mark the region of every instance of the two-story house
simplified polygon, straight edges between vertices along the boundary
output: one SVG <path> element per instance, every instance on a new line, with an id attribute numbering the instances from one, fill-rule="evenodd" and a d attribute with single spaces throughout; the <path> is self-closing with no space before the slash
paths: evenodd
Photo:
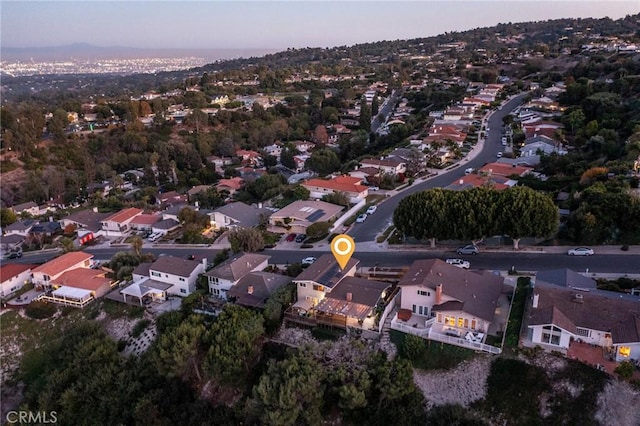
<path id="1" fill-rule="evenodd" d="M 262 271 L 267 267 L 270 256 L 253 253 L 239 253 L 209 271 L 204 275 L 208 278 L 209 293 L 224 300 L 228 299 L 228 292 L 233 287 L 244 277 L 251 272 Z"/>
<path id="2" fill-rule="evenodd" d="M 217 208 L 209 214 L 211 225 L 213 229 L 232 228 L 238 227 L 249 228 L 259 225 L 262 220 L 266 221 L 272 212 L 269 209 L 254 207 L 241 202 L 234 202 Z"/>
<path id="3" fill-rule="evenodd" d="M 22 288 L 25 284 L 29 282 L 31 278 L 31 272 L 35 265 L 25 264 L 18 264 L 11 263 L 0 266 L 0 297 L 4 299 Z"/>
<path id="4" fill-rule="evenodd" d="M 148 301 L 159 300 L 166 300 L 167 295 L 173 295 L 185 297 L 195 292 L 197 277 L 206 271 L 206 258 L 202 262 L 171 256 L 161 256 L 151 264 L 145 263 L 138 266 L 132 273 L 134 282 L 120 292 L 127 303 L 127 296 L 138 300 L 141 305 Z"/>
<path id="5" fill-rule="evenodd" d="M 469 339 L 483 341 L 494 321 L 503 287 L 504 279 L 487 271 L 475 271 L 462 269 L 437 259 L 415 261 L 397 285 L 401 288 L 401 308 L 392 322 L 392 328 L 398 323 L 425 331 L 421 336 L 436 340 L 439 335 L 447 335 L 461 338 L 471 332 Z M 395 326 L 398 330 L 405 331 L 405 327 Z M 505 328 L 506 323 L 497 328 Z"/>
<path id="6" fill-rule="evenodd" d="M 37 267 L 32 270 L 32 281 L 37 287 L 41 287 L 45 289 L 50 289 L 52 281 L 58 278 L 65 272 L 78 268 L 90 268 L 92 264 L 93 254 L 86 253 L 79 251 L 66 253 L 43 264 Z"/>
<path id="7" fill-rule="evenodd" d="M 376 309 L 382 301 L 390 283 L 354 277 L 359 260 L 351 258 L 344 269 L 340 268 L 335 259 L 330 253 L 320 257 L 304 271 L 293 280 L 296 284 L 297 301 L 285 314 L 288 321 L 310 325 L 324 324 L 344 328 L 350 327 L 370 330 L 374 330 L 374 314 Z"/>
<path id="8" fill-rule="evenodd" d="M 133 218 L 143 213 L 143 210 L 136 208 L 126 208 L 105 218 L 101 223 L 102 225 L 102 230 L 105 236 L 123 236 L 130 228 L 130 223 Z"/>

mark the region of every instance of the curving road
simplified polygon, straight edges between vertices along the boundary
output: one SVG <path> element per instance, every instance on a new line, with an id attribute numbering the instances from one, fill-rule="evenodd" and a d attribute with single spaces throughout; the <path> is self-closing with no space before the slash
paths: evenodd
<path id="1" fill-rule="evenodd" d="M 526 94 L 522 94 L 513 98 L 500 109 L 493 112 L 487 121 L 489 129 L 481 151 L 471 160 L 462 160 L 457 167 L 447 171 L 442 171 L 439 175 L 421 183 L 417 183 L 379 204 L 376 212 L 368 217 L 365 223 L 356 223 L 348 232 L 356 242 L 374 241 L 377 234 L 385 230 L 392 222 L 393 213 L 401 199 L 408 195 L 428 189 L 447 186 L 464 175 L 464 170 L 469 167 L 478 168 L 489 162 L 495 161 L 497 152 L 502 151 L 500 130 L 502 126 L 502 119 L 514 109 L 521 104 Z"/>

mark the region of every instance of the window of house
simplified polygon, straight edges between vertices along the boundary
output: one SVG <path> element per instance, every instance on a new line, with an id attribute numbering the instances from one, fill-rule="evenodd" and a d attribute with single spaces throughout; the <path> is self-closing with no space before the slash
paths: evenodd
<path id="1" fill-rule="evenodd" d="M 216 295 L 220 295 L 220 290 L 216 288 L 212 289 L 210 289 L 210 293 Z"/>
<path id="2" fill-rule="evenodd" d="M 423 290 L 418 290 L 418 295 L 423 296 L 430 296 L 430 292 Z"/>
<path id="3" fill-rule="evenodd" d="M 581 328 L 577 328 L 576 330 L 576 334 L 580 336 L 586 337 L 590 337 L 590 330 L 588 329 Z"/>
<path id="4" fill-rule="evenodd" d="M 618 352 L 620 356 L 627 358 L 630 356 L 631 348 L 628 346 L 620 346 Z"/>
<path id="5" fill-rule="evenodd" d="M 455 326 L 456 320 L 455 316 L 451 316 L 445 315 L 444 320 L 445 325 L 451 326 Z"/>
<path id="6" fill-rule="evenodd" d="M 412 306 L 412 311 L 413 313 L 417 313 L 417 307 L 414 303 Z"/>
<path id="7" fill-rule="evenodd" d="M 213 284 L 219 284 L 219 279 L 216 277 L 209 276 L 209 282 Z"/>
<path id="8" fill-rule="evenodd" d="M 179 281 L 180 281 L 184 282 L 185 280 L 185 278 L 181 277 L 179 277 Z"/>
<path id="9" fill-rule="evenodd" d="M 438 313 L 437 316 L 437 322 L 441 324 L 442 324 L 443 320 L 443 318 L 442 314 Z"/>
<path id="10" fill-rule="evenodd" d="M 153 271 L 150 272 L 151 276 L 157 277 L 161 277 L 161 274 L 157 272 Z"/>
<path id="11" fill-rule="evenodd" d="M 464 322 L 464 318 L 460 317 L 459 317 L 457 321 L 457 326 L 459 327 L 463 327 Z"/>
<path id="12" fill-rule="evenodd" d="M 184 294 L 188 293 L 187 292 L 187 290 L 185 289 L 180 289 L 180 292 Z"/>
<path id="13" fill-rule="evenodd" d="M 324 287 L 320 285 L 313 285 L 313 290 L 318 291 L 324 291 Z"/>
<path id="14" fill-rule="evenodd" d="M 558 327 L 552 326 L 544 326 L 542 334 L 542 343 L 553 345 L 557 345 L 556 346 L 560 344 L 560 338 L 562 331 Z"/>
<path id="15" fill-rule="evenodd" d="M 476 327 L 476 320 L 474 319 L 472 319 L 471 324 L 471 329 L 474 329 L 475 331 Z"/>
<path id="16" fill-rule="evenodd" d="M 301 287 L 306 287 L 306 283 L 304 283 L 300 282 L 299 285 Z"/>

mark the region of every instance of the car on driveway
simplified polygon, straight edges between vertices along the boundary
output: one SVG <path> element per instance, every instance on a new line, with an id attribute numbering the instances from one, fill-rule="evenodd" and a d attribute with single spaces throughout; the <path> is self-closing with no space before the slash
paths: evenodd
<path id="1" fill-rule="evenodd" d="M 496 155 L 497 158 L 502 158 L 503 154 L 502 152 L 498 152 Z"/>
<path id="2" fill-rule="evenodd" d="M 369 209 L 366 210 L 366 214 L 369 215 L 373 214 L 377 210 L 377 206 L 373 205 L 367 208 Z"/>
<path id="3" fill-rule="evenodd" d="M 363 223 L 367 218 L 367 214 L 365 213 L 360 215 L 359 215 L 356 220 L 357 223 Z"/>
<path id="4" fill-rule="evenodd" d="M 22 257 L 23 255 L 23 253 L 21 252 L 12 252 L 6 257 L 9 259 L 17 259 Z"/>
<path id="5" fill-rule="evenodd" d="M 574 248 L 567 251 L 568 255 L 573 256 L 589 256 L 594 255 L 594 250 L 590 248 L 584 247 L 577 247 L 579 248 Z"/>
<path id="6" fill-rule="evenodd" d="M 446 263 L 450 264 L 457 267 L 465 269 L 469 269 L 471 263 L 467 261 L 459 258 L 449 258 L 451 259 L 446 259 Z"/>
<path id="7" fill-rule="evenodd" d="M 293 242 L 295 240 L 296 236 L 296 234 L 294 233 L 290 233 L 292 234 L 287 235 L 286 240 L 288 242 Z"/>
<path id="8" fill-rule="evenodd" d="M 461 247 L 457 249 L 456 253 L 460 255 L 475 255 L 479 253 L 479 249 L 474 245 L 466 245 L 468 246 Z"/>
<path id="9" fill-rule="evenodd" d="M 301 260 L 303 261 L 301 263 L 304 265 L 310 265 L 316 261 L 316 258 L 314 257 L 307 257 Z"/>
<path id="10" fill-rule="evenodd" d="M 295 239 L 295 242 L 300 243 L 304 242 L 304 241 L 306 238 L 307 237 L 306 234 L 298 234 Z"/>

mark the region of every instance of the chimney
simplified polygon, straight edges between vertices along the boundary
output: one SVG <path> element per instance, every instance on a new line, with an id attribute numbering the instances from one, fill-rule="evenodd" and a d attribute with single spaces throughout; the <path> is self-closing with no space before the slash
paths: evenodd
<path id="1" fill-rule="evenodd" d="M 442 303 L 442 284 L 438 284 L 436 287 L 435 300 L 435 305 L 438 305 Z"/>
<path id="2" fill-rule="evenodd" d="M 203 256 L 202 263 L 206 271 L 208 264 L 207 259 L 208 258 L 204 257 Z"/>
<path id="3" fill-rule="evenodd" d="M 253 286 L 253 285 L 249 285 L 247 291 L 248 294 L 253 294 L 254 287 Z"/>
<path id="4" fill-rule="evenodd" d="M 581 294 L 574 294 L 572 301 L 576 303 L 583 303 L 583 295 Z"/>
<path id="5" fill-rule="evenodd" d="M 347 292 L 346 295 L 346 300 L 349 302 L 353 301 L 352 300 L 352 294 L 351 292 Z"/>
<path id="6" fill-rule="evenodd" d="M 92 209 L 94 213 L 98 213 L 98 207 L 93 207 L 93 209 Z"/>
<path id="7" fill-rule="evenodd" d="M 463 183 L 463 179 L 460 179 L 459 182 L 460 185 L 464 184 Z"/>
<path id="8" fill-rule="evenodd" d="M 537 308 L 538 306 L 539 298 L 539 294 L 534 294 L 533 299 L 533 308 Z"/>

